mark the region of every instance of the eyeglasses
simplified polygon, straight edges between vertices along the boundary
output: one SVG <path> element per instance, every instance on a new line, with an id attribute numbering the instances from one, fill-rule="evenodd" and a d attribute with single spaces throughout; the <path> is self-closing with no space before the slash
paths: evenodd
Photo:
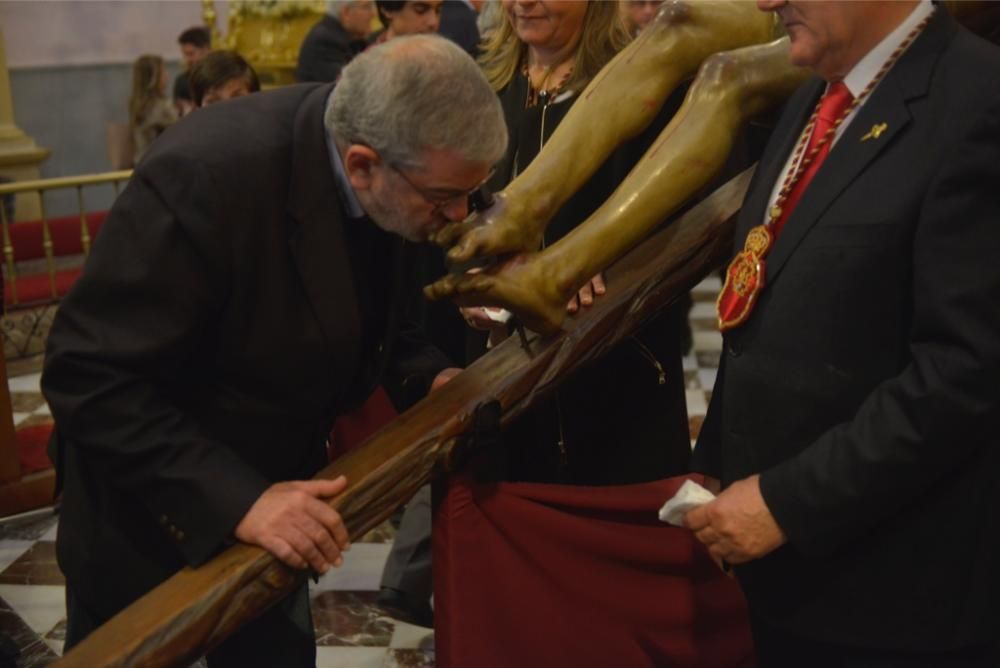
<path id="1" fill-rule="evenodd" d="M 466 200 L 479 190 L 493 177 L 495 170 L 491 170 L 485 179 L 474 187 L 466 191 L 445 193 L 426 189 L 416 184 L 399 169 L 392 164 L 386 163 L 387 166 L 395 172 L 415 191 L 428 203 L 434 207 L 431 213 L 435 214 L 460 201 Z"/>

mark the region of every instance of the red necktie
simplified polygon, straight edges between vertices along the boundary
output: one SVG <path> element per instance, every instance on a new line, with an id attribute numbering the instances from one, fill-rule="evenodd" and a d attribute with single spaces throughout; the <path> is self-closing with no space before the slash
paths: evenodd
<path id="1" fill-rule="evenodd" d="M 832 83 L 821 100 L 813 130 L 803 156 L 808 156 L 830 129 L 835 126 L 838 120 L 854 99 L 851 93 L 843 82 Z M 775 222 L 772 231 L 776 238 L 801 196 L 827 156 L 833 141 L 832 135 L 822 146 L 811 162 L 792 187 L 781 208 L 783 212 Z"/>
<path id="2" fill-rule="evenodd" d="M 829 152 L 832 139 L 839 121 L 853 101 L 852 95 L 842 81 L 831 85 L 821 100 L 807 145 L 802 151 L 800 161 L 808 161 L 803 172 L 794 179 L 795 171 L 786 174 L 780 192 L 788 191 L 785 197 L 778 197 L 775 206 L 779 210 L 775 219 L 770 219 L 775 213 L 769 212 L 769 222 L 755 227 L 749 231 L 743 251 L 735 256 L 727 269 L 724 283 L 716 304 L 720 331 L 726 331 L 743 323 L 750 314 L 757 296 L 764 284 L 766 273 L 766 255 L 798 201 Z"/>

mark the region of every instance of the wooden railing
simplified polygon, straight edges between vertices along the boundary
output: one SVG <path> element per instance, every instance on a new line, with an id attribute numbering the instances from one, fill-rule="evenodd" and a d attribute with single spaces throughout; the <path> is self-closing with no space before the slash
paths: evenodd
<path id="1" fill-rule="evenodd" d="M 48 303 L 59 300 L 73 276 L 60 276 L 55 258 L 64 255 L 81 255 L 85 257 L 89 253 L 93 238 L 103 219 L 103 214 L 87 213 L 83 189 L 111 183 L 117 197 L 122 183 L 132 177 L 131 169 L 98 174 L 24 181 L 0 185 L 0 201 L 11 195 L 37 193 L 41 215 L 39 220 L 16 223 L 10 220 L 6 206 L 0 206 L 5 277 L 7 288 L 6 304 L 10 307 Z M 19 281 L 20 265 L 26 261 L 43 259 L 48 280 L 48 289 L 43 291 L 34 290 L 32 295 L 24 295 Z M 45 195 L 49 191 L 75 189 L 77 193 L 77 214 L 50 219 L 46 212 Z M 73 238 L 67 226 L 77 227 L 79 238 Z"/>

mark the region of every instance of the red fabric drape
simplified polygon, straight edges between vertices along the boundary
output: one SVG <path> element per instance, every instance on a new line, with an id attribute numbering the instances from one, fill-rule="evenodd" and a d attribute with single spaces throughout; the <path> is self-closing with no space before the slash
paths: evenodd
<path id="1" fill-rule="evenodd" d="M 335 421 L 328 440 L 328 456 L 331 461 L 345 454 L 380 430 L 398 415 L 383 387 L 379 385 L 362 406 L 352 413 L 338 417 Z"/>
<path id="2" fill-rule="evenodd" d="M 590 668 L 664 666 L 708 668 L 753 667 L 754 659 L 745 603 L 736 581 L 723 575 L 689 531 L 660 523 L 656 511 L 688 477 L 617 487 L 589 487 L 519 483 L 477 484 L 464 474 L 448 481 L 434 518 L 435 627 L 436 665 L 442 668 L 559 667 Z"/>

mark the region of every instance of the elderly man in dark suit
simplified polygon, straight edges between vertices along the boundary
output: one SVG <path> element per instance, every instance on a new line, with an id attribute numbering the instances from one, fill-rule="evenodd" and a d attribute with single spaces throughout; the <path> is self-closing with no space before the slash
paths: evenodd
<path id="1" fill-rule="evenodd" d="M 760 8 L 776 12 L 791 35 L 791 59 L 820 75 L 801 87 L 789 104 L 758 167 L 737 226 L 738 248 L 718 303 L 724 346 L 716 387 L 695 454 L 698 469 L 722 480 L 718 499 L 688 514 L 686 522 L 723 566 L 733 564 L 749 603 L 761 666 L 998 666 L 996 632 L 1000 625 L 1000 310 L 1000 51 L 957 25 L 942 8 L 923 2 L 794 2 L 759 0 Z"/>
<path id="2" fill-rule="evenodd" d="M 343 490 L 346 481 L 308 481 L 326 461 L 325 439 L 336 416 L 361 402 L 384 377 L 425 384 L 446 365 L 441 355 L 407 332 L 398 314 L 412 288 L 399 279 L 408 242 L 424 241 L 435 228 L 467 215 L 467 194 L 481 183 L 507 146 L 500 104 L 473 61 L 456 46 L 439 37 L 413 37 L 370 50 L 345 69 L 340 84 L 294 86 L 203 109 L 159 139 L 114 206 L 82 276 L 61 307 L 52 328 L 42 386 L 57 423 L 52 455 L 64 486 L 57 554 L 68 585 L 67 649 L 128 604 L 185 565 L 198 565 L 235 540 L 261 546 L 289 565 L 321 573 L 340 564 L 349 541 L 340 517 L 323 501 Z M 313 666 L 316 657 L 306 587 L 243 629 L 209 656 L 210 665 Z"/>
<path id="3" fill-rule="evenodd" d="M 365 49 L 375 14 L 374 0 L 330 0 L 326 14 L 307 34 L 300 48 L 296 73 L 299 82 L 336 82 L 342 69 L 359 53 Z"/>

